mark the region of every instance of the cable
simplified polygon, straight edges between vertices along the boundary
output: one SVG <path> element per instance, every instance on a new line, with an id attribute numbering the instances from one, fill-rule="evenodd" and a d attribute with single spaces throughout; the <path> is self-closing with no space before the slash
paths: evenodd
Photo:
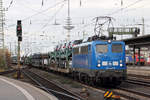
<path id="1" fill-rule="evenodd" d="M 43 27 L 39 30 L 43 30 L 46 26 L 47 28 L 47 26 L 52 19 L 60 12 L 61 9 L 62 11 L 62 7 L 63 8 L 65 4 L 62 4 L 61 6 L 55 13 L 49 20 L 44 26 L 43 24 Z"/>
<path id="2" fill-rule="evenodd" d="M 130 4 L 125 7 L 113 12 L 109 14 L 106 15 L 110 15 L 108 16 L 113 15 L 119 12 L 132 6 L 144 0 L 138 0 L 134 2 L 135 3 Z"/>
<path id="3" fill-rule="evenodd" d="M 10 2 L 8 7 L 5 8 L 7 8 L 7 12 L 13 3 L 13 0 L 10 1 L 12 2 Z"/>
<path id="4" fill-rule="evenodd" d="M 130 4 L 125 7 L 113 12 L 109 14 L 106 15 L 110 15 L 108 16 L 113 15 L 119 12 L 132 6 L 144 0 L 138 0 L 134 2 L 135 3 Z M 82 27 L 78 29 L 80 29 L 84 28 L 90 25 L 91 25 L 91 23 L 86 25 L 85 25 Z"/>
<path id="5" fill-rule="evenodd" d="M 52 6 L 48 7 L 48 8 L 34 14 L 23 19 L 21 20 L 23 21 L 27 20 L 39 14 L 41 14 L 48 10 L 53 8 L 56 7 L 56 6 L 61 4 L 65 2 L 66 1 L 68 0 L 64 0 L 62 1 L 61 1 Z M 12 24 L 7 27 L 10 27 L 15 26 L 17 24 Z"/>
<path id="6" fill-rule="evenodd" d="M 85 25 L 74 30 L 80 30 L 80 32 L 82 28 L 83 29 L 89 26 L 95 24 L 93 22 L 91 23 L 85 24 Z"/>
<path id="7" fill-rule="evenodd" d="M 34 16 L 42 13 L 46 11 L 55 7 L 60 4 L 65 2 L 67 0 L 62 0 L 64 1 L 59 2 L 52 6 L 51 6 L 48 8 L 39 12 L 32 15 L 23 19 L 22 21 L 26 20 Z"/>
<path id="8" fill-rule="evenodd" d="M 24 3 L 22 1 L 20 2 L 21 4 L 22 5 L 26 8 L 28 8 L 32 10 L 33 11 L 38 13 L 39 11 L 32 8 L 24 4 L 28 4 L 26 3 L 28 2 Z M 45 14 L 41 14 L 43 15 L 49 18 L 49 16 Z"/>
<path id="9" fill-rule="evenodd" d="M 8 8 L 10 8 L 13 3 L 13 0 L 10 2 L 10 4 Z"/>
<path id="10" fill-rule="evenodd" d="M 136 8 L 128 9 L 123 12 L 127 12 L 132 11 L 139 9 L 140 8 L 142 8 L 146 6 L 150 4 L 145 4 L 147 5 L 143 5 Z"/>

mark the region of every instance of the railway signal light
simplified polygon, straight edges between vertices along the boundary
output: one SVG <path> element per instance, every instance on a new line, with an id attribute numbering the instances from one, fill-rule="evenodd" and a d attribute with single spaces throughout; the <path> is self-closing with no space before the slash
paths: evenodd
<path id="1" fill-rule="evenodd" d="M 22 41 L 22 36 L 20 37 L 18 37 L 18 41 Z"/>
<path id="2" fill-rule="evenodd" d="M 16 31 L 18 39 L 18 41 L 22 41 L 22 27 L 21 20 L 17 20 L 17 26 Z"/>
<path id="3" fill-rule="evenodd" d="M 21 70 L 20 66 L 21 68 L 20 63 L 20 43 L 22 40 L 22 27 L 21 20 L 17 20 L 16 35 L 17 33 L 18 41 L 18 56 L 17 54 L 18 57 L 18 61 L 17 59 L 18 63 L 17 65 L 18 67 L 17 77 L 18 79 L 21 78 Z"/>

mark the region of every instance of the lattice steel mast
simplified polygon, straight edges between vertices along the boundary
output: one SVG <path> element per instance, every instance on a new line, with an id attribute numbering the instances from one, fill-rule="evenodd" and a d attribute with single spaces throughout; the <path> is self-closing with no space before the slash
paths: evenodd
<path id="1" fill-rule="evenodd" d="M 3 57 L 5 66 L 6 66 L 6 62 L 5 53 L 4 38 L 4 15 L 3 2 L 4 1 L 0 0 L 0 48 L 3 49 Z"/>

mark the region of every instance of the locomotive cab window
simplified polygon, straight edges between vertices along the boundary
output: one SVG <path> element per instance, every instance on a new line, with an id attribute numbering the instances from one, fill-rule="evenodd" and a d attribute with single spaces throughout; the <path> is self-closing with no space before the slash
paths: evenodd
<path id="1" fill-rule="evenodd" d="M 97 44 L 96 47 L 96 52 L 99 53 L 107 53 L 108 51 L 108 45 L 106 44 Z"/>
<path id="2" fill-rule="evenodd" d="M 115 53 L 121 53 L 123 50 L 122 45 L 120 44 L 112 44 L 112 52 Z"/>
<path id="3" fill-rule="evenodd" d="M 91 45 L 88 45 L 88 52 L 91 53 Z"/>
<path id="4" fill-rule="evenodd" d="M 74 56 L 75 55 L 79 54 L 79 48 L 74 48 L 73 51 Z"/>
<path id="5" fill-rule="evenodd" d="M 84 46 L 82 47 L 81 48 L 81 54 L 88 54 L 88 46 Z"/>

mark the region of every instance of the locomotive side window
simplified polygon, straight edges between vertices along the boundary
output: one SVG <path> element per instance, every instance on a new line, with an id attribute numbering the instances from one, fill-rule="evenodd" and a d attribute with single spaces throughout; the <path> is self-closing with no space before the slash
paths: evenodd
<path id="1" fill-rule="evenodd" d="M 79 54 L 79 48 L 74 48 L 73 51 L 74 56 L 75 55 Z"/>
<path id="2" fill-rule="evenodd" d="M 88 45 L 88 50 L 91 54 L 91 45 Z"/>
<path id="3" fill-rule="evenodd" d="M 88 54 L 88 46 L 84 46 L 82 47 L 81 48 L 81 54 Z"/>
<path id="4" fill-rule="evenodd" d="M 112 44 L 112 52 L 115 53 L 121 53 L 123 50 L 122 45 L 120 44 Z"/>
<path id="5" fill-rule="evenodd" d="M 96 52 L 99 53 L 107 53 L 108 51 L 108 45 L 106 44 L 100 44 L 96 45 Z"/>

